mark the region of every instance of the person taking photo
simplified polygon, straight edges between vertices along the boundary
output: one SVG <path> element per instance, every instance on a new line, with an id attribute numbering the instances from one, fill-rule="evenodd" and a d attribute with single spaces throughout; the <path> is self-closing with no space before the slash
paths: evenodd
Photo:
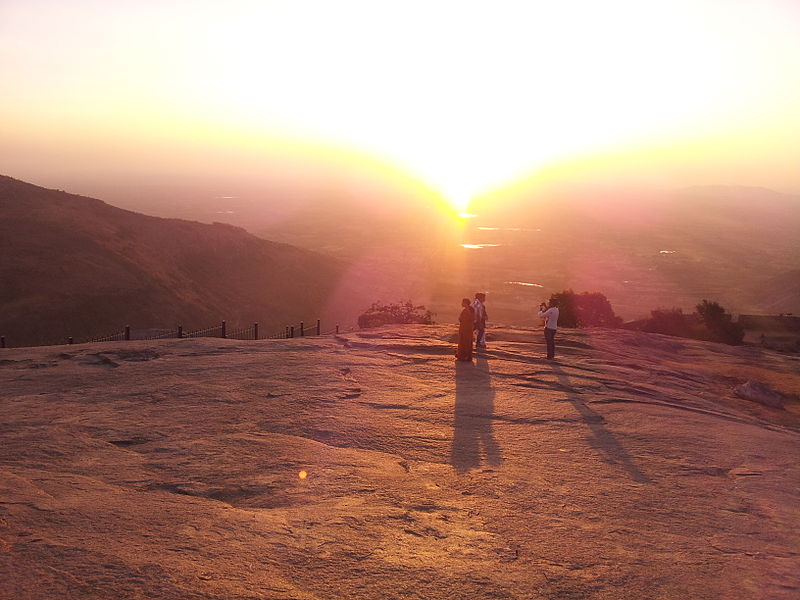
<path id="1" fill-rule="evenodd" d="M 557 325 L 559 316 L 559 310 L 556 301 L 551 298 L 549 305 L 544 302 L 540 303 L 538 317 L 545 319 L 544 328 L 544 333 L 547 350 L 547 360 L 554 360 L 555 346 L 554 340 L 557 329 Z"/>

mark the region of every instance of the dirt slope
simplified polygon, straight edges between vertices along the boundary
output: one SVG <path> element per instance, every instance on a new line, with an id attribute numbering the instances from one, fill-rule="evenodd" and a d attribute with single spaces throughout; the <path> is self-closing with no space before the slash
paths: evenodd
<path id="1" fill-rule="evenodd" d="M 239 228 L 221 224 L 208 225 L 189 221 L 151 217 L 113 207 L 99 200 L 43 188 L 0 175 L 0 332 L 11 346 L 20 346 L 110 335 L 130 324 L 134 329 L 173 328 L 180 323 L 188 330 L 209 327 L 226 318 L 231 326 L 261 322 L 263 332 L 274 333 L 290 322 L 327 317 L 328 299 L 339 284 L 344 265 L 313 252 L 260 239 Z"/>
<path id="2" fill-rule="evenodd" d="M 0 350 L 0 598 L 377 599 L 397 598 L 790 599 L 800 595 L 800 413 L 796 396 L 789 396 L 786 410 L 769 409 L 734 397 L 733 386 L 744 379 L 757 379 L 789 395 L 800 390 L 799 359 L 752 348 L 737 348 L 624 331 L 559 332 L 559 361 L 543 361 L 540 331 L 494 328 L 488 353 L 473 364 L 453 364 L 450 327 L 410 326 L 325 338 L 251 342 L 205 339 Z"/>

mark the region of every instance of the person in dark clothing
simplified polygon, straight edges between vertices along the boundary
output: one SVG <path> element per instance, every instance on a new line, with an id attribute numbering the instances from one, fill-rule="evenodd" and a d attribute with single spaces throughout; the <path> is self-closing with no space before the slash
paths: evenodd
<path id="1" fill-rule="evenodd" d="M 457 360 L 464 361 L 472 361 L 473 349 L 474 315 L 474 311 L 469 299 L 465 298 L 462 301 L 462 311 L 459 317 L 459 329 L 458 346 L 455 355 Z"/>

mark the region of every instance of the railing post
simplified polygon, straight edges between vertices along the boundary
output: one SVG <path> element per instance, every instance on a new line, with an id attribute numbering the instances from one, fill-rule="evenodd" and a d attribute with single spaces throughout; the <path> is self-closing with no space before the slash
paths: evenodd
<path id="1" fill-rule="evenodd" d="M 74 344 L 73 343 L 73 337 L 68 337 L 68 339 L 67 343 L 70 345 Z"/>
<path id="2" fill-rule="evenodd" d="M 183 330 L 182 325 L 179 325 L 177 326 L 178 338 L 183 338 Z"/>
<path id="3" fill-rule="evenodd" d="M 0 336 L 0 348 L 4 348 L 6 347 L 6 343 L 5 338 L 4 336 Z"/>
<path id="4" fill-rule="evenodd" d="M 294 338 L 294 326 L 290 326 L 289 329 L 289 336 L 290 338 Z"/>
<path id="5" fill-rule="evenodd" d="M 130 334 L 131 333 L 129 324 L 125 326 L 124 334 L 124 338 L 127 342 L 128 341 L 131 339 Z"/>
<path id="6" fill-rule="evenodd" d="M 259 333 L 258 329 L 259 327 L 257 322 L 255 323 L 254 324 L 254 340 L 258 340 L 259 338 Z"/>
<path id="7" fill-rule="evenodd" d="M 289 338 L 289 326 L 286 326 L 285 331 L 285 338 Z"/>
<path id="8" fill-rule="evenodd" d="M 301 321 L 300 324 L 300 335 L 302 338 L 305 334 L 304 329 L 304 322 Z"/>
<path id="9" fill-rule="evenodd" d="M 335 332 L 338 336 L 339 332 L 339 324 L 336 324 L 335 328 Z"/>
<path id="10" fill-rule="evenodd" d="M 222 338 L 226 338 L 226 322 L 227 321 L 223 320 L 221 326 L 221 336 Z"/>
<path id="11" fill-rule="evenodd" d="M 316 324 L 316 335 L 319 336 L 321 331 L 321 324 L 319 319 L 317 319 Z"/>

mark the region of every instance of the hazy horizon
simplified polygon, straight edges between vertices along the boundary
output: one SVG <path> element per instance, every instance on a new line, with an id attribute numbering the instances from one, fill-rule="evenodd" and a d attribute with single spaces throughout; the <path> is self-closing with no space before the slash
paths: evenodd
<path id="1" fill-rule="evenodd" d="M 5 1 L 0 9 L 0 70 L 5 90 L 0 117 L 6 124 L 0 147 L 3 174 L 132 207 L 139 197 L 162 203 L 230 195 L 281 196 L 281 200 L 326 201 L 336 194 L 372 198 L 376 204 L 440 198 L 460 211 L 473 199 L 522 181 L 576 181 L 591 184 L 661 190 L 699 185 L 747 185 L 800 195 L 800 173 L 795 167 L 800 136 L 800 39 L 794 34 L 800 19 L 800 5 L 786 0 L 735 4 L 714 0 L 698 2 L 581 2 L 419 3 L 232 2 L 222 10 L 215 2 L 107 3 L 85 0 L 66 4 L 46 0 L 38 2 Z"/>
<path id="2" fill-rule="evenodd" d="M 625 317 L 645 315 L 661 301 L 689 309 L 706 296 L 739 310 L 763 307 L 755 290 L 774 289 L 769 310 L 792 310 L 800 172 L 796 167 L 800 136 L 800 38 L 800 4 L 784 0 L 740 4 L 719 0 L 633 2 L 544 1 L 456 2 L 275 1 L 71 2 L 11 0 L 0 5 L 0 75 L 5 86 L 1 110 L 0 173 L 38 185 L 96 198 L 144 214 L 237 225 L 259 237 L 318 252 L 347 264 L 342 281 L 365 292 L 359 303 L 411 297 L 445 314 L 470 289 L 492 290 L 493 317 L 526 323 L 544 293 L 567 288 L 604 292 Z M 749 186 L 789 194 L 785 197 L 743 190 L 693 194 L 693 186 Z M 30 259 L 21 254 L 12 269 Z"/>

